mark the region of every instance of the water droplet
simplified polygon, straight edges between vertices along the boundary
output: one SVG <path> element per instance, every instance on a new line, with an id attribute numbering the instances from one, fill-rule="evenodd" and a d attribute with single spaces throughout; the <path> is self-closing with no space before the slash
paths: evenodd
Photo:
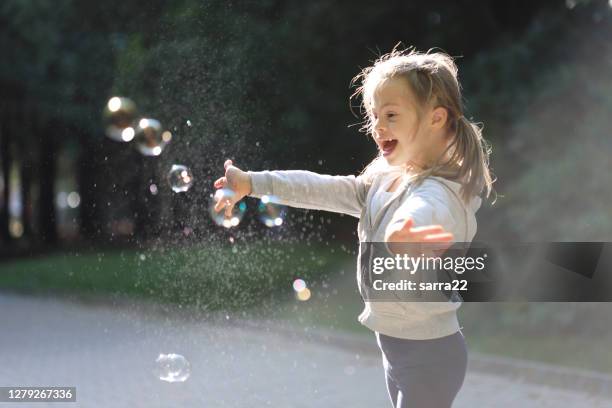
<path id="1" fill-rule="evenodd" d="M 160 380 L 168 382 L 184 382 L 190 376 L 191 368 L 189 361 L 183 355 L 171 353 L 172 354 L 160 354 L 156 360 L 156 365 L 155 374 Z"/>
<path id="2" fill-rule="evenodd" d="M 184 192 L 188 191 L 193 184 L 194 178 L 192 173 L 190 169 L 184 165 L 180 165 L 174 164 L 168 174 L 168 181 L 173 191 L 177 193 Z"/>

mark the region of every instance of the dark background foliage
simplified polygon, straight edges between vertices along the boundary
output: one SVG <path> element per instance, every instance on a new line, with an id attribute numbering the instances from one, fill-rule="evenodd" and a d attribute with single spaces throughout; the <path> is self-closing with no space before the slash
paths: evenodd
<path id="1" fill-rule="evenodd" d="M 332 174 L 356 174 L 376 153 L 367 136 L 358 132 L 360 118 L 353 116 L 349 105 L 350 79 L 379 55 L 399 43 L 422 50 L 437 48 L 457 57 L 468 116 L 484 124 L 485 136 L 493 146 L 491 164 L 497 177 L 498 202 L 487 201 L 479 213 L 479 239 L 606 240 L 612 229 L 609 216 L 610 128 L 607 112 L 612 108 L 609 73 L 612 64 L 610 8 L 607 1 L 494 2 L 484 1 L 371 3 L 273 1 L 251 2 L 199 1 L 98 2 L 6 0 L 0 7 L 0 84 L 2 91 L 0 106 L 2 182 L 0 229 L 5 254 L 19 248 L 34 251 L 77 240 L 98 245 L 116 241 L 132 243 L 183 230 L 185 226 L 214 234 L 214 229 L 205 214 L 213 180 L 222 173 L 222 162 L 229 157 L 245 169 L 305 169 Z M 142 113 L 160 120 L 176 137 L 161 157 L 153 160 L 104 137 L 100 113 L 111 95 L 125 95 L 135 100 Z M 192 190 L 179 198 L 169 192 L 164 179 L 168 168 L 177 161 L 190 165 L 198 181 Z M 77 191 L 81 199 L 79 208 L 60 218 L 55 196 L 66 189 Z M 334 237 L 353 240 L 354 221 L 332 215 Z M 127 237 L 115 231 L 119 222 L 129 225 Z M 151 182 L 163 186 L 155 197 L 148 192 Z M 17 207 L 11 214 L 9 194 Z"/>

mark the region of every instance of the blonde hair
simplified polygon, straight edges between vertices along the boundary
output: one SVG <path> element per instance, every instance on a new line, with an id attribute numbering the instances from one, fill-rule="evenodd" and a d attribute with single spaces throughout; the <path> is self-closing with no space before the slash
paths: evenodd
<path id="1" fill-rule="evenodd" d="M 360 130 L 370 135 L 374 134 L 374 127 L 371 103 L 374 94 L 381 84 L 390 79 L 401 78 L 409 85 L 417 103 L 417 114 L 420 120 L 425 107 L 431 105 L 444 107 L 448 114 L 448 128 L 454 135 L 452 141 L 442 156 L 450 152 L 450 158 L 443 163 L 440 159 L 432 166 L 418 172 L 414 177 L 414 182 L 418 184 L 430 176 L 438 176 L 457 181 L 462 184 L 461 194 L 466 202 L 474 196 L 478 196 L 486 189 L 486 198 L 490 195 L 494 180 L 489 168 L 490 147 L 482 135 L 482 127 L 465 117 L 460 85 L 457 78 L 457 67 L 452 57 L 442 52 L 430 52 L 422 53 L 410 48 L 406 50 L 398 50 L 399 43 L 391 52 L 378 58 L 373 65 L 364 69 L 352 80 L 351 85 L 358 87 L 349 100 L 361 96 L 360 112 L 364 117 L 363 125 Z M 361 174 L 371 181 L 374 176 L 394 167 L 388 165 L 380 152 L 377 157 L 365 167 Z"/>

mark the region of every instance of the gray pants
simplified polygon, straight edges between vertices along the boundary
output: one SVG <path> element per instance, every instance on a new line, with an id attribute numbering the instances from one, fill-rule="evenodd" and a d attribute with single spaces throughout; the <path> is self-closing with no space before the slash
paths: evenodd
<path id="1" fill-rule="evenodd" d="M 394 408 L 449 408 L 463 384 L 467 367 L 467 347 L 462 332 L 458 330 L 455 334 L 440 338 L 427 340 L 408 340 L 387 336 L 376 332 L 377 342 L 382 352 L 382 357 L 386 378 L 387 389 Z"/>

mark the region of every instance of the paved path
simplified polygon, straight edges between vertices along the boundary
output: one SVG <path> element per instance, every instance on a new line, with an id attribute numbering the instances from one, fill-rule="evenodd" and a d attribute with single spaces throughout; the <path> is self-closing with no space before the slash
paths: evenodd
<path id="1" fill-rule="evenodd" d="M 351 352 L 338 347 L 293 336 L 282 335 L 266 328 L 253 329 L 224 319 L 216 321 L 172 318 L 134 308 L 91 305 L 54 299 L 0 294 L 0 386 L 77 386 L 77 404 L 54 404 L 36 403 L 34 407 L 84 407 L 88 408 L 183 407 L 389 407 L 380 362 L 376 354 Z M 527 384 L 494 375 L 470 371 L 454 407 L 612 407 L 612 401 L 548 387 Z M 153 375 L 154 362 L 159 353 L 182 353 L 192 364 L 192 374 L 186 382 L 169 384 L 161 381 Z M 24 408 L 29 404 L 0 404 L 0 406 Z"/>

